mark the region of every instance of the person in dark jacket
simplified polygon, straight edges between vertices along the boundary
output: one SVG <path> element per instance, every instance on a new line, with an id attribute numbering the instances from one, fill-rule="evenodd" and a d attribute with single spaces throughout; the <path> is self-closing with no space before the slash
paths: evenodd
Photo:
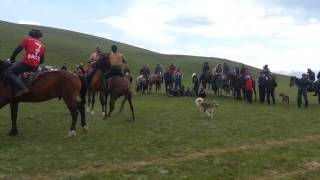
<path id="1" fill-rule="evenodd" d="M 307 72 L 309 80 L 313 82 L 315 81 L 315 74 L 309 67 L 307 71 Z"/>
<path id="2" fill-rule="evenodd" d="M 302 97 L 301 96 L 305 97 L 304 98 L 305 103 L 305 107 L 308 107 L 308 101 L 307 92 L 307 88 L 312 85 L 312 82 L 308 80 L 308 78 L 306 74 L 302 74 L 302 78 L 301 79 L 294 77 L 295 79 L 295 83 L 298 87 L 298 91 L 297 102 L 298 108 L 301 108 L 302 101 Z"/>
<path id="3" fill-rule="evenodd" d="M 269 78 L 266 83 L 267 95 L 267 101 L 269 106 L 270 104 L 270 95 L 272 98 L 272 103 L 275 104 L 275 88 L 277 87 L 277 83 L 275 79 L 272 75 L 269 75 Z"/>
<path id="4" fill-rule="evenodd" d="M 263 72 L 260 72 L 260 75 L 258 79 L 259 95 L 259 99 L 261 103 L 264 103 L 265 102 L 266 92 L 267 81 L 266 77 Z"/>
<path id="5" fill-rule="evenodd" d="M 227 63 L 224 63 L 223 66 L 223 73 L 224 75 L 228 75 L 230 72 L 230 68 Z"/>

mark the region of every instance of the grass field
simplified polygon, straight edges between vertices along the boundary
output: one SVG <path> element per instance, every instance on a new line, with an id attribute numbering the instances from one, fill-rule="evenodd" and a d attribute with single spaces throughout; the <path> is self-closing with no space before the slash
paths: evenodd
<path id="1" fill-rule="evenodd" d="M 110 120 L 102 120 L 102 116 L 98 113 L 93 115 L 87 114 L 90 131 L 85 135 L 78 125 L 78 136 L 71 139 L 66 136 L 71 122 L 70 116 L 65 106 L 61 101 L 57 100 L 34 104 L 28 103 L 22 104 L 19 113 L 18 125 L 20 134 L 14 138 L 4 135 L 9 131 L 10 125 L 9 107 L 0 110 L 0 179 L 316 179 L 320 177 L 320 134 L 319 130 L 320 122 L 318 117 L 319 107 L 315 98 L 310 95 L 310 107 L 299 109 L 295 105 L 296 87 L 289 88 L 288 77 L 279 76 L 278 80 L 279 86 L 276 91 L 288 93 L 291 98 L 291 106 L 282 105 L 278 98 L 275 106 L 256 103 L 249 105 L 241 101 L 236 101 L 229 97 L 217 97 L 210 94 L 206 101 L 217 100 L 220 105 L 213 119 L 201 117 L 194 105 L 194 99 L 187 97 L 167 97 L 163 93 L 144 96 L 135 96 L 133 101 L 136 113 L 136 122 L 130 122 L 131 116 L 127 104 L 124 112 L 120 114 L 114 113 Z M 44 41 L 48 47 L 47 64 L 61 65 L 64 61 L 72 65 L 85 60 L 97 43 L 102 44 L 107 47 L 113 43 L 110 41 L 71 32 L 41 27 L 45 33 Z M 223 61 L 219 59 L 184 56 L 168 56 L 121 44 L 120 48 L 127 56 L 135 73 L 142 64 L 148 63 L 153 66 L 156 62 L 163 64 L 175 63 L 182 68 L 186 78 L 185 83 L 190 85 L 191 73 L 199 71 L 204 60 L 208 60 L 213 64 Z M 0 58 L 7 58 L 19 40 L 27 31 L 30 27 L 0 22 Z M 234 66 L 234 62 L 227 61 Z M 256 75 L 257 70 L 252 69 Z"/>

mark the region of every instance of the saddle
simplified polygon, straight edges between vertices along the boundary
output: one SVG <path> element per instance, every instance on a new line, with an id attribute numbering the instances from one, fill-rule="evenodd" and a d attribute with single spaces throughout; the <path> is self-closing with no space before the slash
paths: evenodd
<path id="1" fill-rule="evenodd" d="M 28 87 L 29 87 L 34 84 L 43 73 L 44 72 L 27 72 L 22 74 L 21 73 L 20 78 L 21 82 Z"/>

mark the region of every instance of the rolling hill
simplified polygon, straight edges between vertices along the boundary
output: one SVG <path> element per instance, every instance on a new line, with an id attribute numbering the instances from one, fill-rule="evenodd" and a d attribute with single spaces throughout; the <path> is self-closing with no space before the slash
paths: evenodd
<path id="1" fill-rule="evenodd" d="M 32 28 L 38 28 L 43 32 L 44 36 L 41 40 L 47 45 L 47 54 L 45 64 L 50 64 L 59 67 L 65 62 L 72 67 L 81 62 L 86 62 L 91 52 L 93 52 L 96 46 L 100 45 L 104 51 L 109 51 L 110 46 L 116 43 L 119 47 L 119 51 L 123 52 L 129 60 L 129 64 L 135 74 L 143 64 L 148 64 L 152 70 L 158 62 L 165 67 L 174 62 L 186 75 L 190 75 L 194 72 L 201 72 L 202 62 L 209 61 L 211 66 L 215 65 L 218 63 L 227 62 L 232 67 L 241 64 L 229 60 L 207 57 L 188 56 L 180 55 L 167 55 L 154 52 L 110 40 L 75 32 L 46 27 L 14 24 L 2 21 L 0 21 L 0 58 L 5 59 L 9 57 L 14 49 L 20 41 L 28 32 Z M 258 70 L 255 68 L 250 67 L 250 68 L 254 75 L 257 75 Z"/>

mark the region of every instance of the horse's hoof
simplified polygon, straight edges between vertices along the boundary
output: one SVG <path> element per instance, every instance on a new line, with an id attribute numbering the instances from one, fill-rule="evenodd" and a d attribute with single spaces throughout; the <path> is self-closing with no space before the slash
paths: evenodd
<path id="1" fill-rule="evenodd" d="M 17 131 L 11 131 L 8 133 L 6 134 L 12 137 L 17 136 L 18 132 L 17 134 Z"/>
<path id="2" fill-rule="evenodd" d="M 84 133 L 88 133 L 89 129 L 89 127 L 90 126 L 86 125 L 82 127 Z"/>
<path id="3" fill-rule="evenodd" d="M 104 112 L 102 112 L 102 116 L 105 116 L 107 114 Z"/>
<path id="4" fill-rule="evenodd" d="M 89 112 L 92 114 L 90 115 L 94 115 L 94 111 Z"/>
<path id="5" fill-rule="evenodd" d="M 71 138 L 76 136 L 77 135 L 75 130 L 71 130 L 73 131 L 69 131 L 68 136 L 69 137 Z"/>

